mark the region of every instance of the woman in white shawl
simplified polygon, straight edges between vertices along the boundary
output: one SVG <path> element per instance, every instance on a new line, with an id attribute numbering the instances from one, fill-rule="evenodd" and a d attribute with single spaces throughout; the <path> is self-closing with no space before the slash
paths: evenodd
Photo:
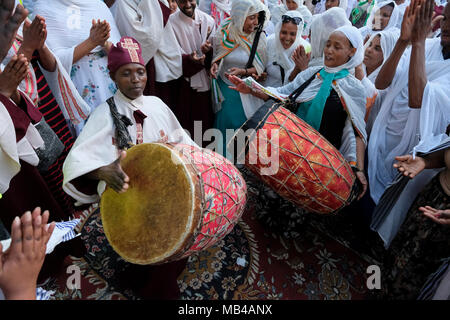
<path id="1" fill-rule="evenodd" d="M 368 18 L 366 26 L 359 29 L 365 41 L 373 34 L 378 31 L 387 30 L 393 28 L 397 28 L 398 23 L 402 18 L 399 9 L 394 0 L 388 0 L 380 3 L 376 3 Z"/>
<path id="2" fill-rule="evenodd" d="M 282 0 L 282 4 L 273 8 L 272 13 L 273 15 L 271 20 L 275 26 L 281 21 L 281 17 L 288 11 L 296 10 L 299 11 L 302 16 L 304 22 L 303 35 L 307 36 L 309 32 L 310 22 L 311 24 L 312 15 L 308 8 L 303 4 L 303 0 Z"/>
<path id="3" fill-rule="evenodd" d="M 117 89 L 109 76 L 106 53 L 108 45 L 120 41 L 120 35 L 110 10 L 103 1 L 81 0 L 37 0 L 34 7 L 34 13 L 45 18 L 48 31 L 47 43 L 59 59 L 64 67 L 70 75 L 72 80 L 83 99 L 88 103 L 92 110 L 112 96 Z"/>
<path id="4" fill-rule="evenodd" d="M 373 34 L 365 45 L 365 50 L 364 65 L 366 77 L 361 81 L 367 89 L 367 95 L 373 99 L 374 99 L 374 104 L 367 110 L 366 117 L 366 129 L 369 136 L 376 117 L 379 111 L 384 98 L 388 90 L 377 90 L 375 87 L 375 80 L 383 65 L 390 55 L 400 35 L 400 31 L 396 27 Z"/>
<path id="5" fill-rule="evenodd" d="M 359 198 L 363 196 L 367 189 L 367 183 L 364 172 L 364 156 L 366 141 L 366 135 L 364 119 L 366 100 L 365 90 L 360 81 L 349 72 L 362 63 L 364 54 L 362 38 L 358 30 L 351 26 L 343 26 L 332 32 L 324 48 L 324 67 L 311 67 L 298 75 L 293 82 L 278 88 L 266 88 L 270 91 L 274 92 L 280 96 L 290 94 L 307 82 L 306 88 L 297 97 L 295 101 L 299 104 L 296 114 L 318 131 L 340 151 L 348 162 L 353 166 L 359 181 L 361 182 L 362 188 Z M 250 94 L 265 101 L 269 99 L 268 95 L 261 91 L 247 87 L 243 81 L 236 77 L 230 77 L 235 89 L 243 94 Z"/>
<path id="6" fill-rule="evenodd" d="M 267 78 L 264 84 L 265 86 L 278 87 L 282 86 L 288 82 L 291 74 L 294 70 L 295 65 L 292 56 L 294 52 L 299 46 L 303 46 L 307 52 L 311 45 L 305 40 L 301 36 L 303 29 L 303 21 L 299 11 L 287 11 L 282 17 L 282 21 L 276 26 L 275 33 L 268 38 L 268 48 L 272 48 L 268 53 L 268 62 L 266 70 L 267 74 Z"/>
<path id="7" fill-rule="evenodd" d="M 218 145 L 218 153 L 222 152 L 225 156 L 227 137 L 226 131 L 230 129 L 234 130 L 239 128 L 247 119 L 243 109 L 241 99 L 238 93 L 228 87 L 233 84 L 227 79 L 229 75 L 244 77 L 255 75 L 259 76 L 264 72 L 267 63 L 266 38 L 262 31 L 266 22 L 271 17 L 267 7 L 259 0 L 241 0 L 232 2 L 231 17 L 224 21 L 223 25 L 219 28 L 213 41 L 214 49 L 214 55 L 211 70 L 211 74 L 213 78 L 212 87 L 213 95 L 214 99 L 213 103 L 216 114 L 214 127 L 220 129 L 223 135 L 223 144 Z M 258 43 L 251 65 L 248 64 L 252 49 L 255 43 L 255 35 L 261 30 Z M 232 134 L 227 138 L 231 139 Z"/>
<path id="8" fill-rule="evenodd" d="M 340 27 L 345 26 L 350 26 L 351 24 L 346 15 L 345 11 L 341 8 L 332 8 L 320 14 L 314 15 L 313 18 L 310 29 L 311 57 L 311 59 L 309 63 L 309 67 L 322 66 L 323 64 L 323 51 L 326 43 L 331 33 Z"/>

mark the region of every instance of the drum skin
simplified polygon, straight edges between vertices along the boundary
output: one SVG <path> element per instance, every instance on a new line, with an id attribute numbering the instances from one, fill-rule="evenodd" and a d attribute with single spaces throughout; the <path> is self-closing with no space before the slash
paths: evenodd
<path id="1" fill-rule="evenodd" d="M 210 247 L 229 233 L 241 217 L 246 204 L 247 191 L 245 182 L 238 170 L 226 159 L 212 151 L 192 146 L 154 143 L 136 145 L 128 150 L 126 157 L 121 164 L 123 169 L 130 178 L 130 186 L 127 192 L 120 194 L 109 188 L 103 193 L 100 204 L 103 227 L 107 238 L 114 250 L 126 261 L 140 265 L 159 264 L 179 260 Z"/>
<path id="2" fill-rule="evenodd" d="M 278 104 L 275 104 L 256 113 L 251 120 L 259 125 L 254 126 L 257 131 L 249 140 L 245 157 L 246 166 L 282 197 L 290 201 L 309 212 L 324 214 L 336 213 L 355 199 L 356 178 L 351 167 L 338 150 L 319 133 L 313 128 L 293 113 Z M 280 162 L 274 171 L 267 174 L 269 165 L 261 163 L 260 158 L 268 158 L 275 159 Z M 250 161 L 250 156 L 252 154 L 257 155 L 258 161 Z M 274 131 L 278 133 L 278 144 L 273 137 Z M 260 142 L 264 142 L 267 144 L 261 152 Z M 248 130 L 248 123 L 242 128 Z M 261 174 L 265 169 L 266 173 Z"/>

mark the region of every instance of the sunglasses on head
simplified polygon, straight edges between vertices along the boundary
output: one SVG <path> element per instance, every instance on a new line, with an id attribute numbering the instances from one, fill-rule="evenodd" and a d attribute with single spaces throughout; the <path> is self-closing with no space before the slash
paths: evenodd
<path id="1" fill-rule="evenodd" d="M 282 18 L 282 22 L 284 23 L 291 22 L 297 25 L 300 25 L 302 22 L 302 18 L 298 17 L 292 17 L 285 15 L 283 15 Z"/>

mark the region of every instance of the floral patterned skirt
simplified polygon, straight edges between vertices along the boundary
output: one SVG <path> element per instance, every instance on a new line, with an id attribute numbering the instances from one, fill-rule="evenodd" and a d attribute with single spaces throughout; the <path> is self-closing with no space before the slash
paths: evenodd
<path id="1" fill-rule="evenodd" d="M 382 270 L 382 281 L 383 297 L 389 299 L 416 299 L 426 281 L 428 276 L 434 272 L 442 262 L 442 260 L 450 256 L 450 227 L 438 224 L 425 216 L 419 209 L 419 207 L 428 205 L 438 209 L 446 209 L 450 208 L 450 198 L 443 190 L 440 183 L 438 174 L 432 180 L 417 197 L 415 201 L 412 205 L 405 221 L 391 245 L 386 256 Z"/>

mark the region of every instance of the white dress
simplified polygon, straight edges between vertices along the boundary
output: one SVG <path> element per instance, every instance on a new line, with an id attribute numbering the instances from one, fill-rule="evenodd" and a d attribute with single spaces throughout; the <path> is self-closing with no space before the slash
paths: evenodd
<path id="1" fill-rule="evenodd" d="M 34 14 L 43 16 L 45 18 L 48 32 L 47 44 L 58 57 L 66 70 L 69 74 L 77 90 L 87 104 L 93 109 L 113 95 L 117 89 L 115 84 L 110 78 L 107 66 L 107 56 L 101 47 L 97 47 L 89 54 L 73 64 L 73 57 L 75 48 L 89 37 L 92 20 L 97 19 L 105 20 L 111 25 L 111 35 L 109 41 L 115 44 L 120 40 L 120 34 L 117 28 L 113 17 L 108 7 L 102 1 L 80 0 L 39 0 L 35 3 Z"/>

